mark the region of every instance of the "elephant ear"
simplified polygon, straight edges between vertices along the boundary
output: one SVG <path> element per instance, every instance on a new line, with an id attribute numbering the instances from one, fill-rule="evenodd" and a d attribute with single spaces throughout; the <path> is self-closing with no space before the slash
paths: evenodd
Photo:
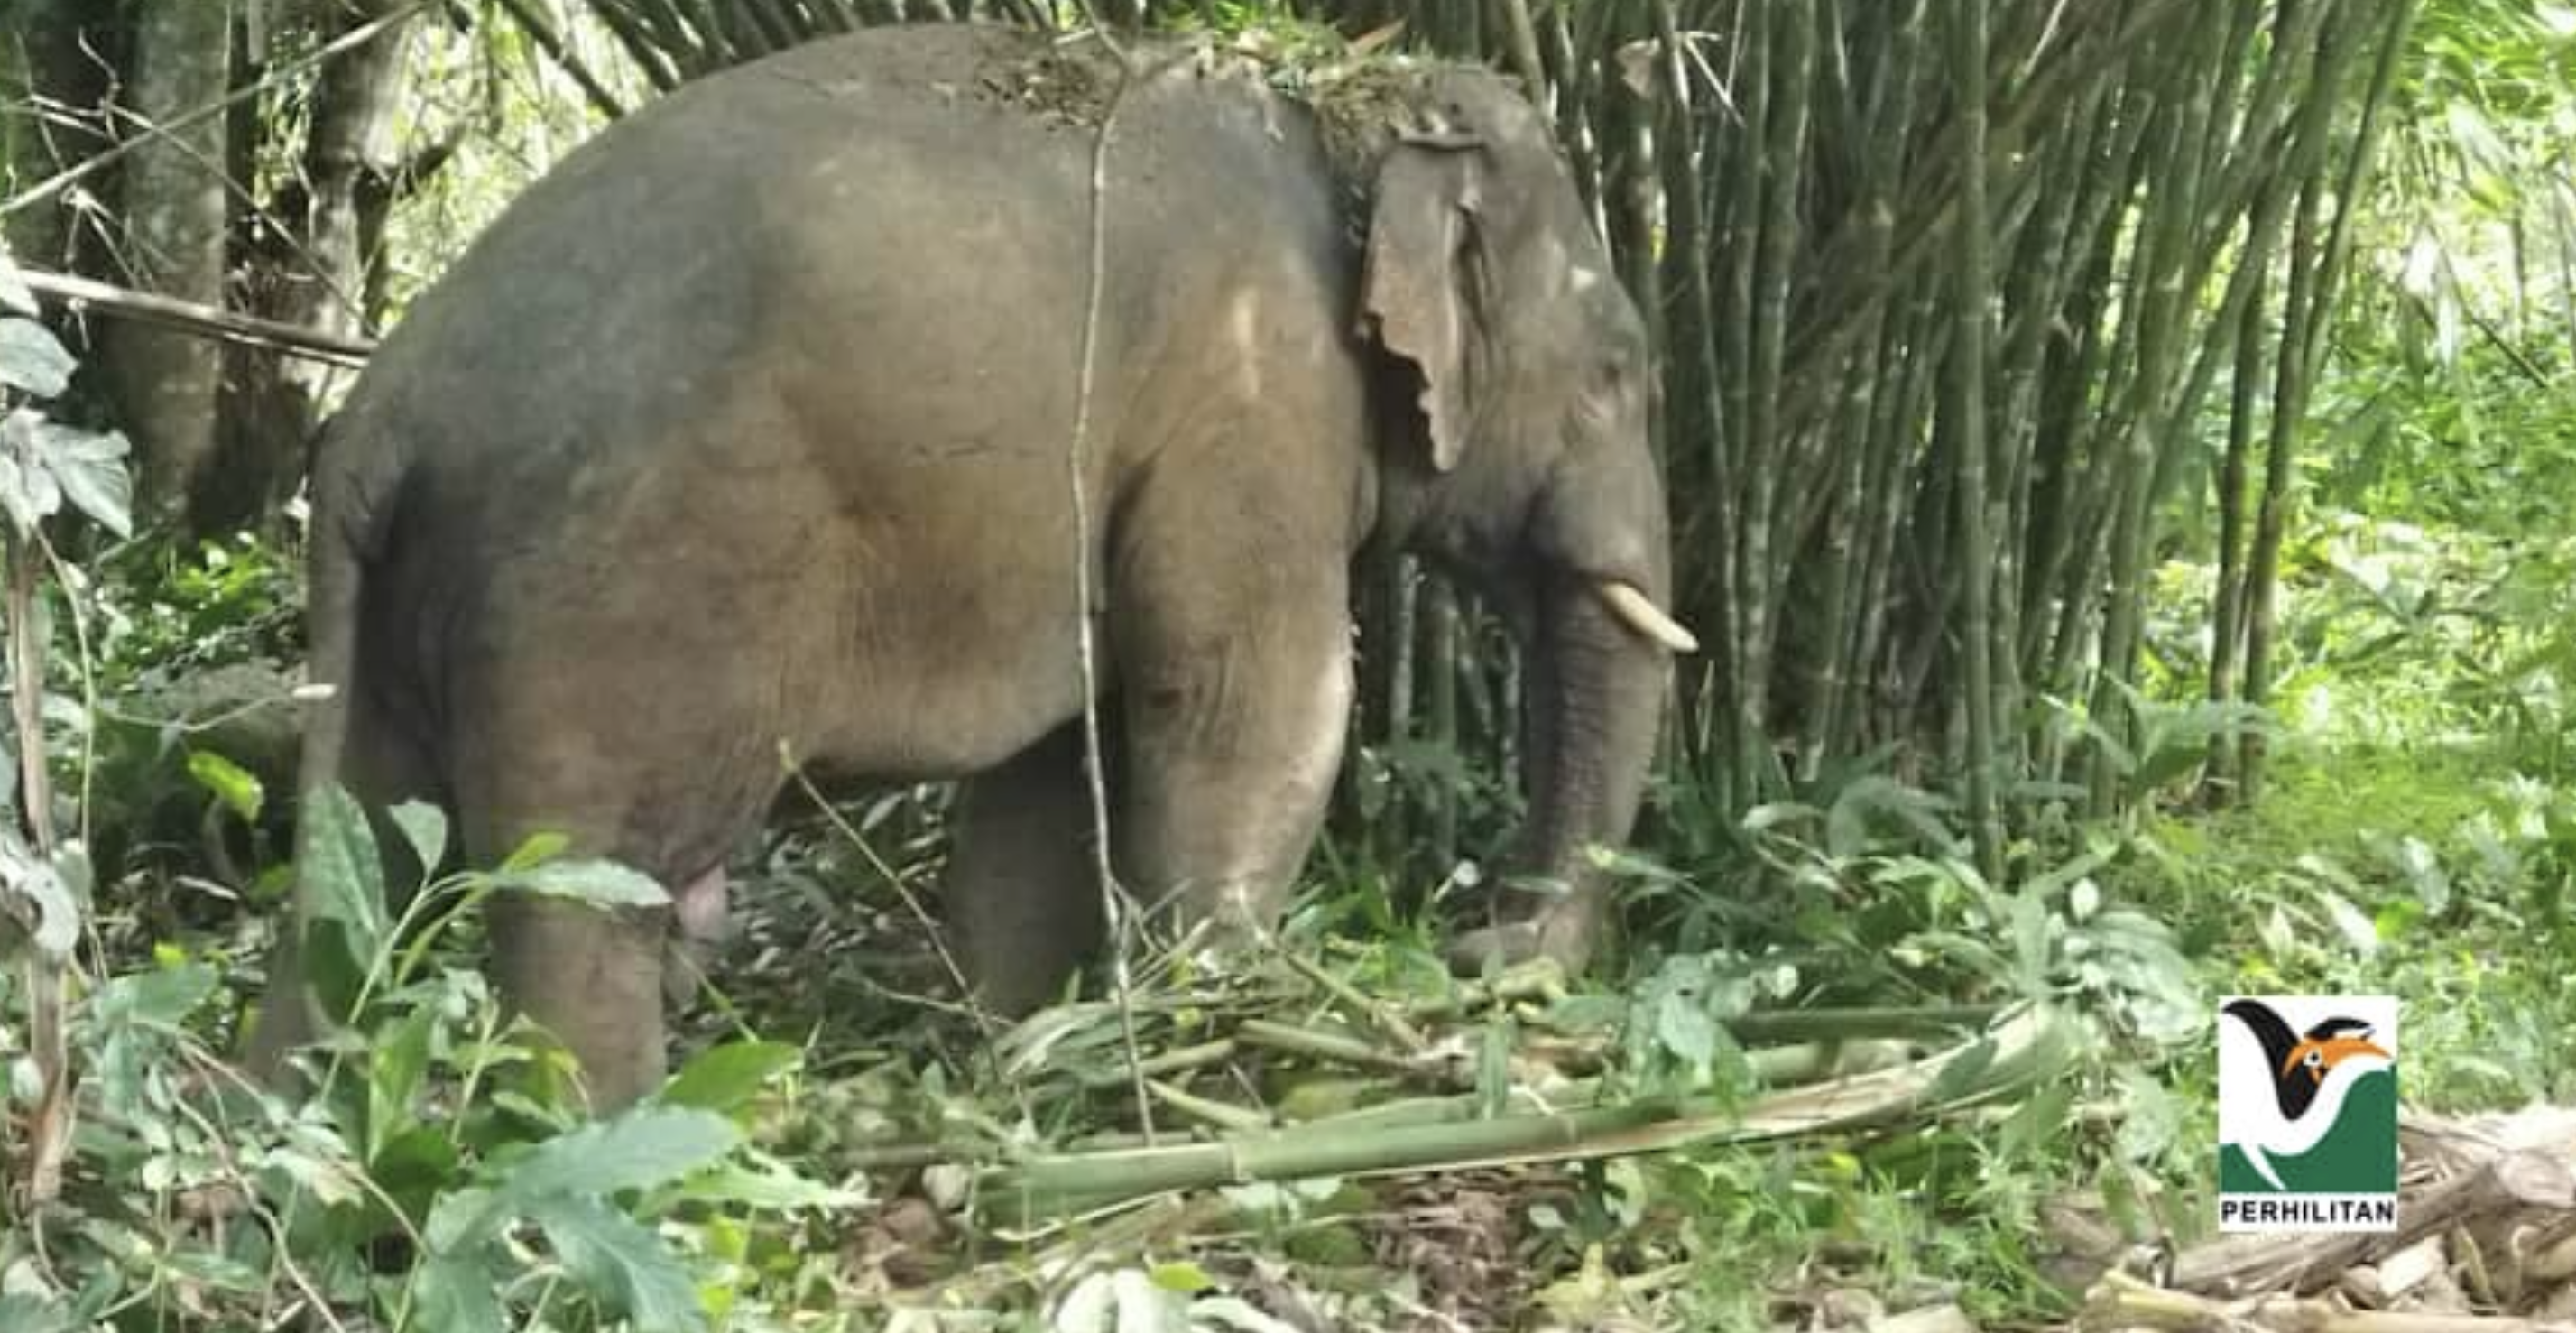
<path id="1" fill-rule="evenodd" d="M 1378 344 L 1415 365 L 1422 382 L 1420 401 L 1436 470 L 1455 468 L 1464 445 L 1479 324 L 1472 248 L 1475 243 L 1482 154 L 1474 140 L 1448 135 L 1407 138 L 1390 149 L 1378 171 L 1361 290 L 1364 322 L 1373 323 Z"/>

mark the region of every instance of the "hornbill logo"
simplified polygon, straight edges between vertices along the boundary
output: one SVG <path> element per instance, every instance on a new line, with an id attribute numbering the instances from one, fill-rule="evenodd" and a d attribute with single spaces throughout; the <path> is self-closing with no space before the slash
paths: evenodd
<path id="1" fill-rule="evenodd" d="M 2220 1010 L 2249 1029 L 2259 1053 L 2242 1040 L 2221 1039 L 2221 1076 L 2223 1088 L 2269 1087 L 2271 1098 L 2238 1096 L 2221 1104 L 2221 1143 L 2232 1144 L 2275 1189 L 2287 1190 L 2269 1156 L 2296 1157 L 2315 1147 L 2337 1123 L 2343 1104 L 2362 1072 L 2391 1066 L 2394 1056 L 2371 1040 L 2372 1025 L 2350 1017 L 2330 1017 L 2299 1034 L 2272 1008 L 2257 1000 L 2240 997 Z"/>

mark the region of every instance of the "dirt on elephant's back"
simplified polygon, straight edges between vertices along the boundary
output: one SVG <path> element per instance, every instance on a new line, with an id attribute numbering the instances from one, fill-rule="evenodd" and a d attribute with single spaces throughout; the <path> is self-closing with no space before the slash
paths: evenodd
<path id="1" fill-rule="evenodd" d="M 1104 120 L 1117 93 L 1120 76 L 1114 57 L 1095 44 L 1087 43 L 1078 48 L 1052 48 L 1017 59 L 993 62 L 980 76 L 986 92 L 1050 121 L 1096 128 Z"/>
<path id="2" fill-rule="evenodd" d="M 1396 131 L 1413 120 L 1422 73 L 1419 67 L 1372 62 L 1344 67 L 1313 81 L 1305 94 L 1317 118 L 1319 133 L 1329 161 L 1347 178 L 1357 178 L 1374 165 Z"/>

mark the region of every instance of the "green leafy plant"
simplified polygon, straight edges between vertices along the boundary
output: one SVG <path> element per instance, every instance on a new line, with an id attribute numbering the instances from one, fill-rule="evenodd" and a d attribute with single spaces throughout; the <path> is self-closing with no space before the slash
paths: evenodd
<path id="1" fill-rule="evenodd" d="M 583 1119 L 561 1054 L 536 1031 L 509 1021 L 480 975 L 444 947 L 493 893 L 538 893 L 605 907 L 660 899 L 651 880 L 611 864 L 560 858 L 541 840 L 492 871 L 468 871 L 419 885 L 397 909 L 367 817 L 346 794 L 327 788 L 308 802 L 311 921 L 304 941 L 330 1031 L 308 1051 L 313 1096 L 292 1103 L 246 1085 L 196 1034 L 222 978 L 208 962 L 171 953 L 156 968 L 113 978 L 79 1011 L 74 1047 L 92 1055 L 81 1151 L 71 1162 L 83 1221 L 69 1248 L 97 1265 L 86 1283 L 48 1284 L 30 1270 L 19 1300 L 28 1317 L 121 1323 L 150 1310 L 146 1327 L 227 1327 L 283 1300 L 373 1316 L 389 1329 L 465 1333 L 535 1326 L 695 1333 L 710 1327 L 710 1306 L 744 1304 L 760 1275 L 721 1261 L 761 1219 L 850 1202 L 748 1145 L 747 1120 L 800 1063 L 795 1048 L 737 1042 L 704 1051 L 650 1100 L 603 1122 Z M 441 864 L 445 823 L 430 807 L 404 806 L 389 815 L 422 865 Z M 256 1225 L 203 1226 L 224 1213 L 246 1214 Z"/>

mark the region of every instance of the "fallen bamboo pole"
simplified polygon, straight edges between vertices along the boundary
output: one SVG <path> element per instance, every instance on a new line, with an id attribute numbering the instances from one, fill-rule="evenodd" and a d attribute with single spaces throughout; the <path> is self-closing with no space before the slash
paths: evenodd
<path id="1" fill-rule="evenodd" d="M 997 1217 L 1023 1225 L 1117 1206 L 1171 1191 L 1300 1178 L 1464 1169 L 1628 1155 L 1718 1143 L 1762 1143 L 1844 1132 L 1969 1104 L 2022 1085 L 2049 1067 L 2067 1035 L 2065 1022 L 2045 1008 L 2027 1008 L 2008 1015 L 1983 1034 L 1921 1060 L 1836 1081 L 1767 1094 L 1731 1108 L 1704 1096 L 1657 1095 L 1623 1103 L 1509 1111 L 1489 1118 L 1451 1119 L 1458 1109 L 1443 1104 L 1428 1122 L 1368 1120 L 1369 1112 L 1211 1140 L 1108 1152 L 1031 1154 L 995 1167 L 978 1195 Z M 1526 1105 L 1535 1098 L 1520 1092 L 1510 1104 Z"/>

